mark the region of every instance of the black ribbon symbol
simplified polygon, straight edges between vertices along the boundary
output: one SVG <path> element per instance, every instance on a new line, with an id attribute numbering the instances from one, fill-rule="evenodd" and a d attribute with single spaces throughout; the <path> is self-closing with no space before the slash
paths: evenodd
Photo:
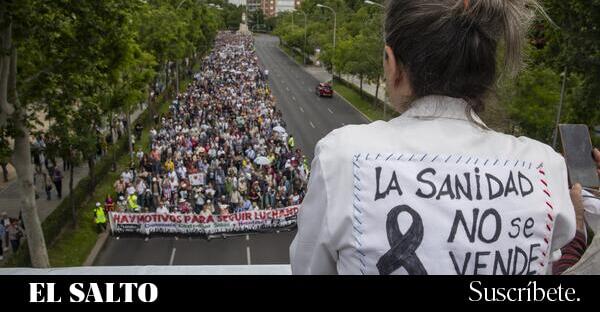
<path id="1" fill-rule="evenodd" d="M 407 205 L 401 205 L 393 208 L 387 215 L 386 227 L 387 237 L 391 248 L 378 260 L 377 265 L 380 275 L 388 275 L 400 268 L 404 267 L 409 275 L 427 275 L 427 271 L 417 256 L 415 252 L 421 243 L 424 235 L 424 229 L 421 217 L 417 212 Z M 404 212 L 410 213 L 412 220 L 412 224 L 405 234 L 400 231 L 398 223 L 398 216 Z"/>

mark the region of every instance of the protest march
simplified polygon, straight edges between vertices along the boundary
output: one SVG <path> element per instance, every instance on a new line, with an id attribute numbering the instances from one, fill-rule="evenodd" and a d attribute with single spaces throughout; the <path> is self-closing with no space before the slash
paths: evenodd
<path id="1" fill-rule="evenodd" d="M 306 159 L 301 150 L 295 147 L 293 136 L 287 133 L 282 115 L 275 105 L 275 99 L 267 85 L 265 71 L 259 66 L 252 36 L 221 31 L 216 39 L 214 50 L 204 60 L 201 71 L 194 76 L 194 81 L 173 101 L 167 114 L 161 117 L 161 128 L 150 130 L 151 141 L 148 152 L 136 151 L 135 164 L 123 173 L 114 185 L 116 200 L 109 196 L 104 204 L 113 232 L 164 233 L 218 233 L 279 227 L 294 225 L 297 208 L 304 196 L 309 169 Z"/>

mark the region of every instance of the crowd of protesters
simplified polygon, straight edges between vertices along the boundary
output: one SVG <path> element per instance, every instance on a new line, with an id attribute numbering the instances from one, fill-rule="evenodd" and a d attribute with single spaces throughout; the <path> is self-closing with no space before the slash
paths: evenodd
<path id="1" fill-rule="evenodd" d="M 20 245 L 21 239 L 24 235 L 24 231 L 22 219 L 20 214 L 18 219 L 8 217 L 7 213 L 3 212 L 0 216 L 0 260 L 4 260 L 4 252 L 9 250 L 9 245 L 13 253 L 17 251 Z"/>
<path id="2" fill-rule="evenodd" d="M 114 184 L 115 198 L 108 196 L 104 207 L 106 211 L 138 212 L 214 214 L 227 214 L 250 210 L 282 208 L 299 204 L 305 195 L 308 172 L 307 162 L 300 149 L 295 148 L 293 136 L 287 134 L 281 112 L 276 107 L 268 86 L 265 72 L 260 68 L 251 36 L 222 31 L 216 38 L 214 51 L 204 59 L 201 72 L 195 75 L 193 81 L 184 93 L 178 95 L 167 114 L 160 117 L 160 129 L 151 129 L 149 152 L 136 151 L 134 165 L 123 173 Z"/>
<path id="3" fill-rule="evenodd" d="M 52 200 L 52 195 L 54 192 L 57 199 L 62 199 L 62 184 L 65 172 L 69 171 L 72 166 L 67 155 L 61 156 L 62 164 L 61 166 L 53 152 L 48 151 L 48 146 L 56 146 L 55 142 L 48 138 L 43 134 L 39 134 L 32 140 L 31 149 L 32 161 L 34 165 L 33 180 L 35 187 L 35 193 L 36 199 L 40 197 L 38 190 L 41 189 L 45 191 L 45 196 L 48 201 Z M 97 136 L 96 149 L 96 157 L 97 159 L 106 154 L 109 146 L 127 134 L 127 118 L 125 114 L 119 114 L 114 116 L 111 122 L 111 129 L 105 129 L 101 127 L 96 127 Z M 138 131 L 139 124 L 136 124 L 131 139 L 134 143 L 139 138 Z"/>

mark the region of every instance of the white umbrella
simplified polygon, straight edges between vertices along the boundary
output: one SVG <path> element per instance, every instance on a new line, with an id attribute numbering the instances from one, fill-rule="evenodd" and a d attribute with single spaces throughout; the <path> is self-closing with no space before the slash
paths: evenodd
<path id="1" fill-rule="evenodd" d="M 258 165 L 269 165 L 271 162 L 268 158 L 263 156 L 259 156 L 254 159 L 254 163 L 256 163 Z"/>
<path id="2" fill-rule="evenodd" d="M 277 126 L 273 128 L 273 131 L 281 133 L 286 133 L 286 132 L 285 128 L 284 128 L 280 126 Z"/>

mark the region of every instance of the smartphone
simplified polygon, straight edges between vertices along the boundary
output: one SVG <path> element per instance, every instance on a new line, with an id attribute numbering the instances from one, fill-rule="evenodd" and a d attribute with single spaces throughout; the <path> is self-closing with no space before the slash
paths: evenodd
<path id="1" fill-rule="evenodd" d="M 570 186 L 579 183 L 584 187 L 598 189 L 600 186 L 600 178 L 598 177 L 596 164 L 592 152 L 592 144 L 588 126 L 581 124 L 559 124 L 559 130 L 563 151 L 567 166 Z"/>

